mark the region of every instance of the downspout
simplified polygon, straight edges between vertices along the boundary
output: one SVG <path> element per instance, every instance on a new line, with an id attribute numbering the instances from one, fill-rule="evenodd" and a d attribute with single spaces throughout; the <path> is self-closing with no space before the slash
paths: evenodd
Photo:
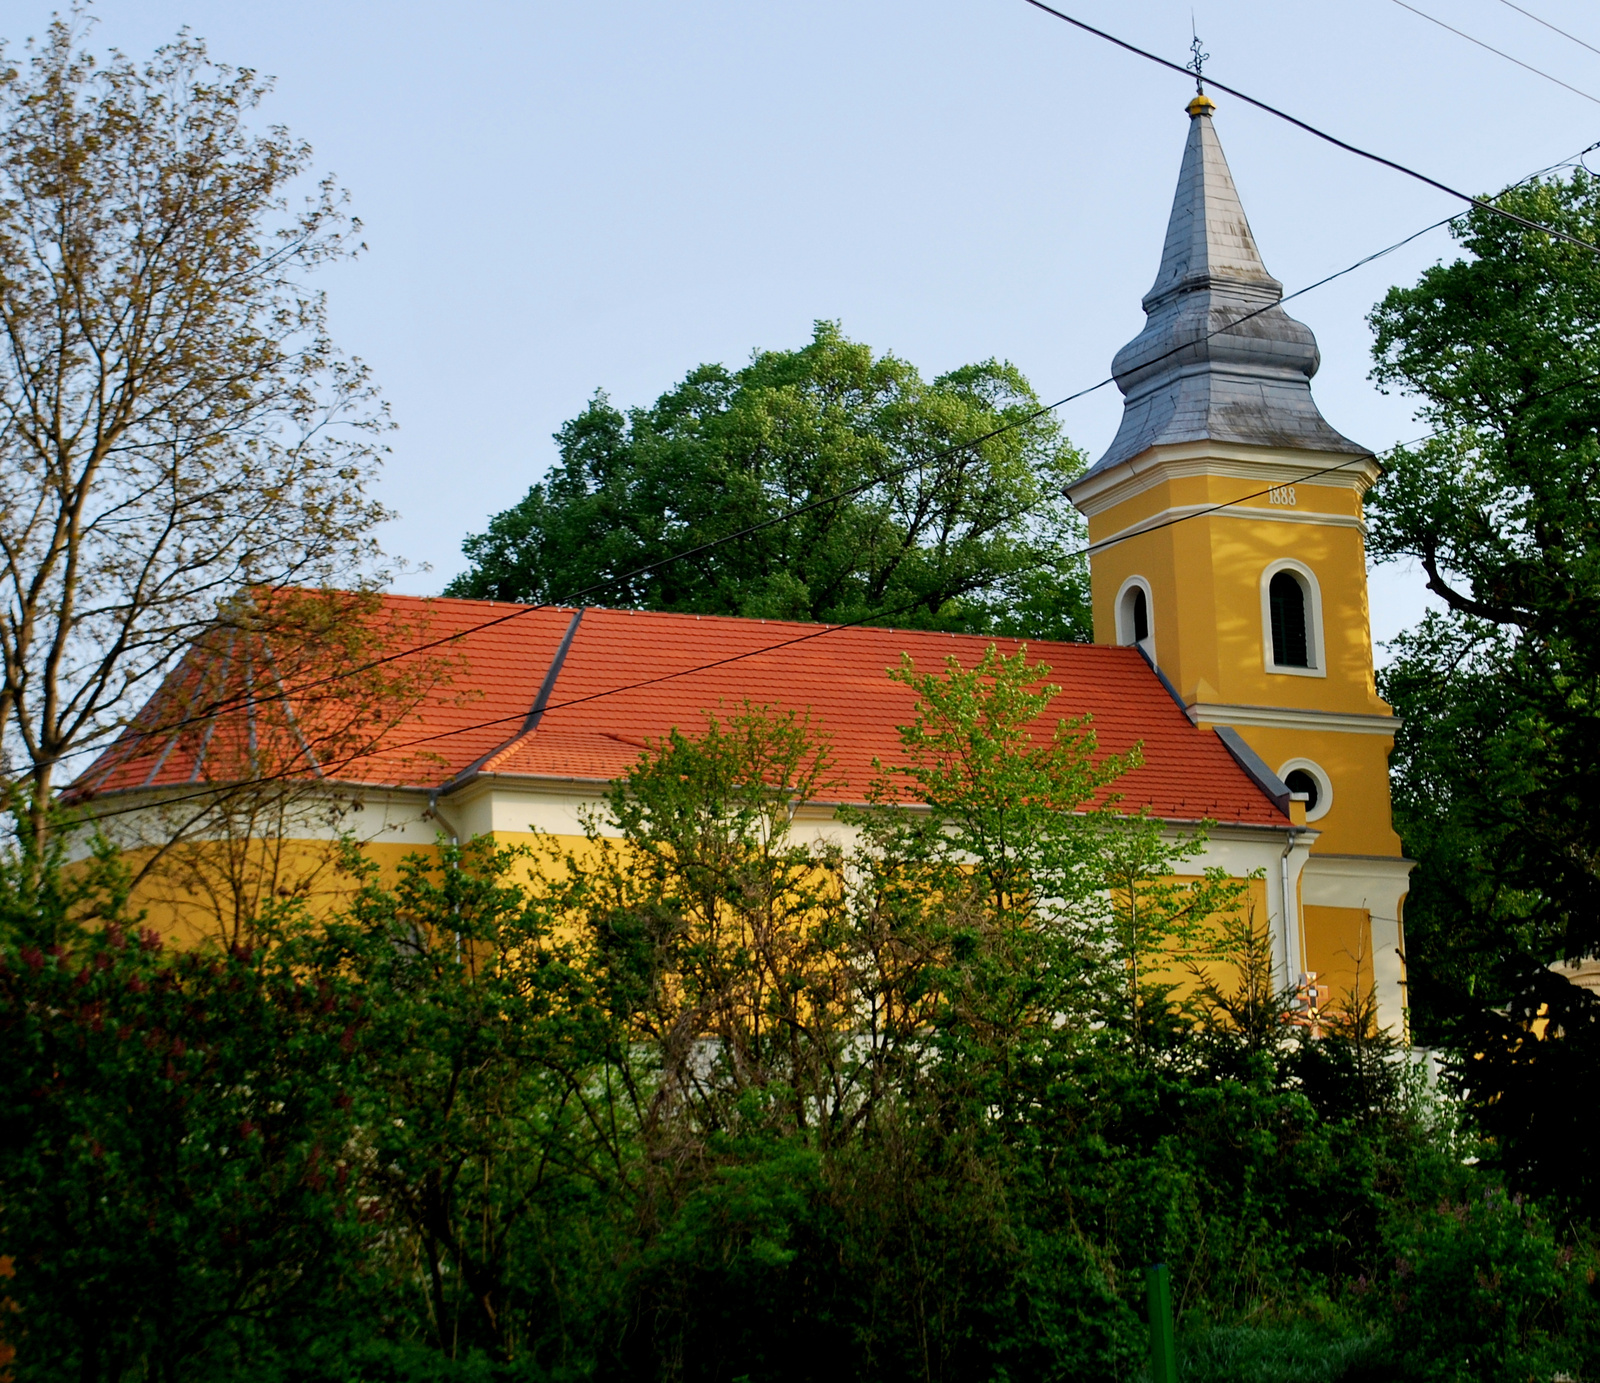
<path id="1" fill-rule="evenodd" d="M 1297 827 L 1291 824 L 1287 832 L 1287 842 L 1280 858 L 1281 874 L 1282 906 L 1285 925 L 1286 960 L 1286 985 L 1291 991 L 1297 989 L 1300 982 L 1299 977 L 1303 972 L 1303 957 L 1301 953 L 1298 910 L 1293 907 L 1294 900 L 1290 882 L 1289 858 L 1294 848 L 1298 832 Z"/>
<path id="2" fill-rule="evenodd" d="M 448 830 L 452 847 L 459 848 L 460 842 L 459 831 L 445 816 L 439 809 L 438 802 L 442 789 L 437 787 L 429 790 L 427 813 Z M 454 934 L 455 951 L 458 965 L 462 962 L 463 953 L 461 932 L 457 930 Z M 459 917 L 459 902 L 455 909 Z"/>
<path id="3" fill-rule="evenodd" d="M 1304 830 L 1304 797 L 1291 792 L 1289 788 L 1230 725 L 1217 725 L 1213 729 L 1235 761 L 1289 820 L 1286 843 L 1280 859 L 1281 903 L 1285 945 L 1286 987 L 1292 990 L 1298 987 L 1304 961 L 1298 915 L 1291 886 L 1289 861 L 1299 836 Z"/>
<path id="4" fill-rule="evenodd" d="M 438 803 L 443 788 L 437 787 L 429 790 L 428 803 L 425 815 L 431 817 L 440 823 L 449 833 L 451 846 L 459 846 L 460 842 L 459 832 L 439 808 Z"/>

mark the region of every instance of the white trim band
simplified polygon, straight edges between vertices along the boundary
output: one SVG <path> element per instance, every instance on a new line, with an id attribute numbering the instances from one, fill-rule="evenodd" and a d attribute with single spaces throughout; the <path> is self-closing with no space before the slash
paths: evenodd
<path id="1" fill-rule="evenodd" d="M 1286 449 L 1249 447 L 1210 441 L 1159 445 L 1106 471 L 1082 478 L 1067 487 L 1068 498 L 1089 518 L 1163 481 L 1198 476 L 1221 476 L 1270 484 L 1302 484 L 1354 490 L 1359 497 L 1376 481 L 1381 469 L 1373 456 L 1354 456 Z"/>
<path id="2" fill-rule="evenodd" d="M 1159 527 L 1198 515 L 1309 524 L 1356 529 L 1365 540 L 1368 533 L 1364 520 L 1348 515 L 1321 511 L 1259 507 L 1243 504 L 1214 505 L 1210 504 L 1192 504 L 1170 507 L 1095 541 L 1090 547 L 1090 553 Z"/>
<path id="3" fill-rule="evenodd" d="M 1393 736 L 1402 724 L 1400 717 L 1391 715 L 1331 712 L 1313 710 L 1197 702 L 1187 707 L 1187 714 L 1194 723 L 1217 724 L 1306 731 L 1335 731 Z"/>

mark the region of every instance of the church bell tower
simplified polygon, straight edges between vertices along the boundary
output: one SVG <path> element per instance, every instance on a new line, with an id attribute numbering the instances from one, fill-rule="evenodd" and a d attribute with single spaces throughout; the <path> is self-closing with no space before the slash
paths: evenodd
<path id="1" fill-rule="evenodd" d="M 1114 357 L 1113 374 L 1125 398 L 1123 421 L 1109 449 L 1067 492 L 1088 522 L 1096 642 L 1140 645 L 1196 724 L 1213 728 L 1284 809 L 1285 860 L 1297 844 L 1311 849 L 1274 918 L 1285 984 L 1311 973 L 1320 992 L 1335 1003 L 1358 986 L 1376 994 L 1381 1022 L 1397 1035 L 1403 1031 L 1404 987 L 1400 918 L 1409 867 L 1392 828 L 1387 763 L 1396 721 L 1376 692 L 1368 611 L 1362 497 L 1379 473 L 1373 454 L 1329 426 L 1310 393 L 1320 357 L 1313 334 L 1281 308 L 1282 286 L 1264 267 L 1215 131 L 1212 100 L 1200 93 L 1188 106 L 1189 132 L 1156 281 L 1143 300 L 1147 326 Z"/>

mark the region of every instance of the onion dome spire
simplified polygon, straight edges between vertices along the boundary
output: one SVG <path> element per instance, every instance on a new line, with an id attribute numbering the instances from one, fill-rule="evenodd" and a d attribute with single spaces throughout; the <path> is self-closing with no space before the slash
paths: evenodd
<path id="1" fill-rule="evenodd" d="M 1190 127 L 1156 281 L 1141 303 L 1148 317 L 1144 330 L 1115 356 L 1112 373 L 1125 398 L 1124 416 L 1114 442 L 1090 473 L 1104 470 L 1159 444 L 1207 440 L 1354 455 L 1371 454 L 1329 426 L 1312 398 L 1309 384 L 1321 361 L 1311 330 L 1281 310 L 1282 285 L 1264 266 L 1213 125 L 1214 102 L 1201 91 L 1188 104 Z"/>

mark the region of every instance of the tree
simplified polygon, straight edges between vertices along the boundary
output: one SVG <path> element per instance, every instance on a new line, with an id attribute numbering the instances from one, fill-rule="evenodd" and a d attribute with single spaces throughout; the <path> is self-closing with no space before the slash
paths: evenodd
<path id="1" fill-rule="evenodd" d="M 759 1104 L 775 1127 L 827 1142 L 858 1123 L 872 1094 L 855 1041 L 862 995 L 878 992 L 851 927 L 841 848 L 794 838 L 795 804 L 824 800 L 838 784 L 828 750 L 805 717 L 747 705 L 727 715 L 710 715 L 701 735 L 674 733 L 609 789 L 604 816 L 589 821 L 587 860 L 564 859 L 554 891 L 558 913 L 588 938 L 589 967 L 618 1029 L 642 1038 L 650 1055 L 621 1084 L 631 1101 L 630 1122 L 681 1150 L 686 1127 L 705 1132 L 735 1127 Z"/>
<path id="2" fill-rule="evenodd" d="M 1469 1212 L 1495 1185 L 1409 1080 L 1365 1081 L 1336 1036 L 1314 1043 L 1284 1021 L 1264 936 L 1236 907 L 1237 885 L 1173 881 L 1185 851 L 1112 798 L 1124 759 L 1100 754 L 1086 725 L 1039 725 L 1050 698 L 1043 667 L 992 655 L 977 669 L 899 670 L 918 707 L 870 805 L 828 828 L 796 803 L 833 790 L 827 750 L 800 716 L 743 706 L 649 749 L 603 803 L 591 839 L 532 871 L 539 849 L 450 844 L 387 875 L 347 844 L 355 897 L 332 914 L 291 898 L 266 908 L 248 946 L 165 947 L 127 916 L 127 879 L 109 846 L 85 869 L 63 870 L 64 836 L 37 870 L 0 858 L 0 1329 L 19 1378 L 473 1379 L 1134 1377 L 1143 1348 L 1141 1266 L 1170 1263 L 1186 1320 L 1218 1357 L 1187 1376 L 1274 1376 L 1348 1376 L 1352 1352 L 1373 1359 L 1372 1377 L 1428 1377 L 1454 1302 L 1470 1300 L 1482 1328 L 1446 1345 L 1455 1360 L 1497 1339 L 1543 1367 L 1579 1372 L 1593 1359 L 1593 1252 L 1580 1233 L 1554 1234 L 1540 1216 Z M 1162 932 L 1193 960 L 1205 1017 L 1180 1024 L 1158 977 Z M 1390 1331 L 1417 1367 L 1380 1367 Z M 1220 921 L 1224 930 L 1200 947 L 1185 932 Z M 1130 1003 L 1137 954 L 1140 1022 Z"/>
<path id="3" fill-rule="evenodd" d="M 1499 1154 L 1539 1185 L 1593 1198 L 1595 1181 L 1579 1157 L 1559 1173 L 1534 1144 L 1574 1146 L 1550 1130 L 1583 1116 L 1536 1071 L 1542 1054 L 1568 1078 L 1580 1053 L 1599 1051 L 1600 1004 L 1546 969 L 1552 960 L 1600 953 L 1600 716 L 1600 264 L 1600 256 L 1478 209 L 1455 224 L 1467 256 L 1429 269 L 1414 287 L 1392 289 L 1372 315 L 1378 380 L 1418 397 L 1434 437 L 1395 454 L 1369 498 L 1374 557 L 1415 559 L 1446 608 L 1401 638 L 1381 686 L 1403 718 L 1394 760 L 1397 825 L 1419 864 L 1405 918 L 1419 1033 L 1483 1056 L 1516 1050 L 1516 1057 L 1465 1061 L 1462 1069 L 1481 1122 L 1500 1135 Z M 1508 208 L 1592 242 L 1600 232 L 1600 182 L 1580 171 L 1504 193 Z M 1539 1087 L 1548 1101 L 1538 1140 L 1526 1140 L 1527 1092 Z M 1547 1039 L 1524 1044 L 1496 1011 L 1509 1008 L 1518 1034 L 1543 1010 Z"/>
<path id="4" fill-rule="evenodd" d="M 352 842 L 344 859 L 361 886 L 348 911 L 322 924 L 304 915 L 292 960 L 314 976 L 351 976 L 362 994 L 364 1068 L 353 1094 L 368 1153 L 362 1186 L 385 1224 L 388 1252 L 373 1261 L 422 1309 L 403 1312 L 439 1353 L 451 1359 L 482 1351 L 501 1361 L 562 1347 L 583 1309 L 569 1281 L 585 1264 L 570 1260 L 581 1235 L 563 1239 L 564 1221 L 585 1214 L 588 1198 L 621 1182 L 629 1126 L 607 1107 L 606 1059 L 622 1036 L 599 1020 L 585 977 L 572 966 L 573 943 L 553 934 L 537 893 L 518 878 L 529 852 L 478 838 L 462 846 L 441 841 L 438 857 L 410 856 L 390 888 Z"/>
<path id="5" fill-rule="evenodd" d="M 836 324 L 819 321 L 809 344 L 797 350 L 758 352 L 743 370 L 701 365 L 652 406 L 621 413 L 602 393 L 556 434 L 560 460 L 550 476 L 463 545 L 472 567 L 446 588 L 451 595 L 534 602 L 560 601 L 596 587 L 592 600 L 614 606 L 827 621 L 860 619 L 1069 639 L 1090 637 L 1081 525 L 1060 491 L 1082 462 L 1015 367 L 991 360 L 924 381 L 912 365 L 844 338 Z M 691 551 L 819 500 L 806 514 L 701 552 Z M 639 575 L 629 574 L 687 550 L 692 555 Z"/>
<path id="6" fill-rule="evenodd" d="M 35 833 L 45 832 L 57 778 L 151 694 L 185 647 L 245 588 L 358 581 L 374 552 L 369 532 L 385 512 L 366 495 L 386 418 L 364 366 L 341 355 L 327 335 L 323 296 L 306 285 L 309 272 L 355 254 L 358 229 L 333 183 L 323 179 L 301 205 L 290 202 L 290 188 L 309 168 L 310 150 L 278 126 L 253 134 L 246 123 L 270 87 L 253 72 L 212 62 L 202 42 L 184 33 L 141 66 L 115 52 L 103 66 L 79 47 L 83 13 L 76 10 L 0 77 L 0 729 L 8 778 L 27 788 Z"/>
<path id="7" fill-rule="evenodd" d="M 258 917 L 286 899 L 349 893 L 339 835 L 362 825 L 361 791 L 338 786 L 348 763 L 381 751 L 391 782 L 436 777 L 437 761 L 427 745 L 397 748 L 394 734 L 427 698 L 471 695 L 448 690 L 462 657 L 448 648 L 430 649 L 429 609 L 387 605 L 375 592 L 281 589 L 250 592 L 225 606 L 214 623 L 203 630 L 121 738 L 63 794 L 63 816 L 107 829 L 119 843 L 141 901 L 165 914 L 188 940 L 211 935 L 225 946 L 249 942 Z M 164 765 L 183 764 L 187 784 L 107 807 L 98 796 L 108 788 L 135 786 Z M 395 659 L 396 650 L 425 648 Z"/>
<path id="8" fill-rule="evenodd" d="M 58 854 L 35 872 L 0 863 L 0 1238 L 12 1266 L 4 1331 L 22 1379 L 224 1378 L 285 1350 L 291 1357 L 339 1328 L 365 1240 L 352 1149 L 356 1129 L 349 1095 L 365 1018 L 362 998 L 347 974 L 308 971 L 289 947 L 175 951 L 126 911 L 126 882 L 113 855 L 103 856 L 91 870 L 63 874 Z"/>

